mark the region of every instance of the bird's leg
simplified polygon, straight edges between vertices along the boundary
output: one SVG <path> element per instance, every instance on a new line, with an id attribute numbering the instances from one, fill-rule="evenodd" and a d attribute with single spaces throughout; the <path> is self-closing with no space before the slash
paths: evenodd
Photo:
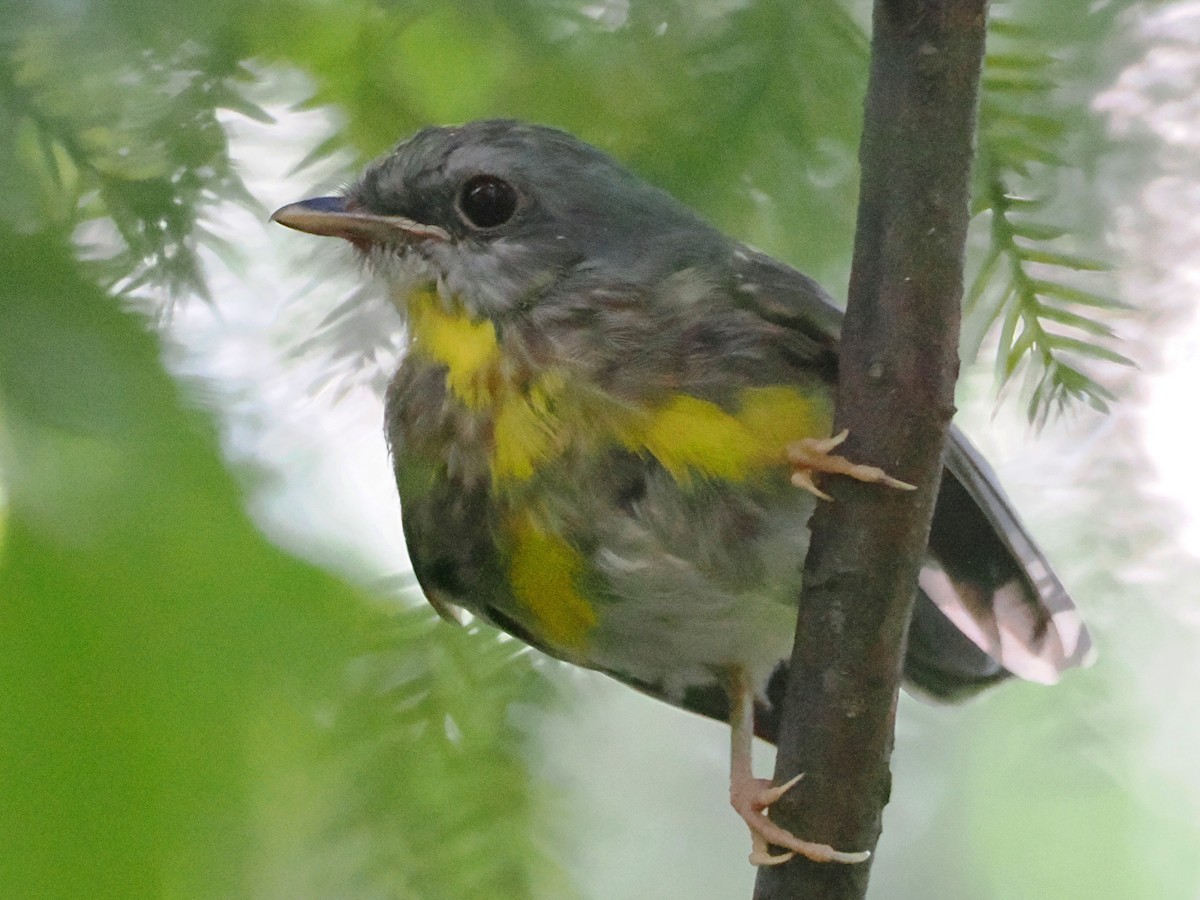
<path id="1" fill-rule="evenodd" d="M 749 828 L 752 840 L 752 851 L 749 858 L 752 865 L 776 865 L 788 861 L 797 853 L 817 862 L 859 863 L 869 858 L 869 851 L 857 852 L 838 851 L 828 845 L 802 840 L 769 819 L 766 814 L 768 808 L 802 778 L 801 773 L 779 787 L 766 779 L 755 778 L 752 769 L 751 753 L 753 740 L 754 690 L 744 670 L 736 666 L 729 674 L 727 689 L 730 700 L 731 752 L 730 802 Z M 769 847 L 772 843 L 789 851 L 781 854 L 770 854 Z"/>
<path id="2" fill-rule="evenodd" d="M 844 457 L 829 453 L 848 437 L 848 429 L 832 437 L 823 439 L 806 438 L 791 444 L 787 449 L 787 458 L 793 469 L 791 480 L 793 485 L 811 492 L 820 499 L 831 500 L 831 498 L 817 487 L 812 476 L 818 472 L 846 475 L 863 482 L 878 483 L 902 490 L 914 490 L 916 486 L 891 477 L 878 467 L 853 463 Z"/>

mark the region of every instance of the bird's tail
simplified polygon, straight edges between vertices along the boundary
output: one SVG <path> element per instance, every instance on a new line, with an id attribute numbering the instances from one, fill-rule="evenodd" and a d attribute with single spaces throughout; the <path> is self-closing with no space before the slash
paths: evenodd
<path id="1" fill-rule="evenodd" d="M 1055 683 L 1065 669 L 1090 663 L 1093 655 L 1090 636 L 1076 607 L 1004 495 L 992 470 L 957 429 L 951 432 L 943 480 L 936 505 L 927 560 L 918 579 L 921 593 L 915 608 L 905 665 L 905 677 L 918 692 L 941 700 L 957 700 L 1010 675 L 1045 684 Z"/>

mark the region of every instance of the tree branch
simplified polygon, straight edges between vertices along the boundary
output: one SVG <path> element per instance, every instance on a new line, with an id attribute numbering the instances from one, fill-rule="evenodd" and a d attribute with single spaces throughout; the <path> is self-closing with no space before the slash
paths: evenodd
<path id="1" fill-rule="evenodd" d="M 986 0 L 875 0 L 872 51 L 861 151 L 862 180 L 854 258 L 842 341 L 835 430 L 851 429 L 844 454 L 920 486 L 908 494 L 844 479 L 827 479 L 824 485 L 836 502 L 821 504 L 814 518 L 780 735 L 775 782 L 806 771 L 806 778 L 772 808 L 772 816 L 798 835 L 848 850 L 875 849 L 890 788 L 889 761 L 905 642 L 919 568 L 924 557 L 948 425 L 953 413 L 971 158 L 986 24 Z M 793 898 L 848 900 L 865 896 L 870 865 L 816 864 L 799 858 L 759 873 L 754 900 Z"/>

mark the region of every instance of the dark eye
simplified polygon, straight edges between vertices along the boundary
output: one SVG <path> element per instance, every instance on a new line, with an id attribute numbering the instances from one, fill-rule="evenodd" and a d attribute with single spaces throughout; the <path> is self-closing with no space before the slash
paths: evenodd
<path id="1" fill-rule="evenodd" d="M 459 210 L 468 223 L 480 229 L 492 228 L 503 224 L 511 219 L 517 208 L 518 196 L 514 187 L 506 181 L 492 175 L 477 175 L 466 181 L 461 190 L 458 202 Z"/>

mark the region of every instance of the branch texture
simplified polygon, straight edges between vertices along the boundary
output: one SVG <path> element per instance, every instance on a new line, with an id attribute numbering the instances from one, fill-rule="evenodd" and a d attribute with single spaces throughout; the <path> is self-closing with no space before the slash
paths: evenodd
<path id="1" fill-rule="evenodd" d="M 849 850 L 875 849 L 890 788 L 889 762 L 906 633 L 940 477 L 942 454 L 953 409 L 971 163 L 986 22 L 986 0 L 875 0 L 871 62 L 861 154 L 862 181 L 852 273 L 842 341 L 835 430 L 850 429 L 845 455 L 920 486 L 915 492 L 892 491 L 840 478 L 824 482 L 835 502 L 821 504 L 814 517 L 775 771 L 776 784 L 803 771 L 806 779 L 772 808 L 772 816 L 798 835 Z M 790 898 L 849 900 L 865 896 L 870 867 L 812 863 L 802 858 L 759 872 L 755 900 Z"/>

